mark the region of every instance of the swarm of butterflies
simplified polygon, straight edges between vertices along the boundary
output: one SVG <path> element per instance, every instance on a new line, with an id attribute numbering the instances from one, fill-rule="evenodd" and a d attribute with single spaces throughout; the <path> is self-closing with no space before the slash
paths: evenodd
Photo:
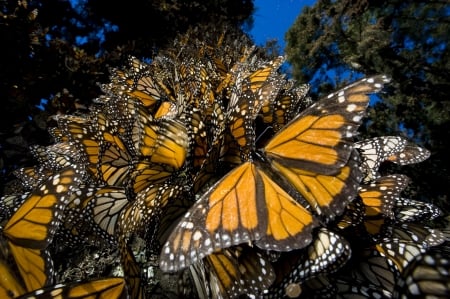
<path id="1" fill-rule="evenodd" d="M 247 37 L 224 31 L 211 33 L 193 31 L 175 40 L 174 45 L 147 62 L 131 56 L 125 68 L 112 69 L 109 83 L 101 84 L 103 94 L 95 99 L 89 110 L 72 115 L 55 115 L 54 125 L 49 131 L 55 143 L 45 146 L 35 145 L 30 150 L 37 161 L 37 165 L 16 170 L 17 185 L 0 199 L 1 248 L 0 298 L 149 298 L 156 295 L 148 283 L 148 264 L 142 263 L 142 255 L 156 257 L 155 269 L 176 276 L 177 296 L 189 298 L 417 298 L 447 298 L 450 294 L 450 247 L 448 230 L 429 227 L 442 212 L 433 204 L 401 197 L 410 180 L 405 175 L 379 173 L 383 163 L 404 165 L 421 162 L 429 157 L 430 152 L 399 136 L 386 136 L 364 139 L 357 135 L 372 93 L 380 92 L 389 79 L 382 75 L 363 78 L 316 101 L 308 96 L 309 87 L 288 79 L 280 70 L 284 57 L 265 58 Z M 78 281 L 61 281 L 61 272 L 53 258 L 58 254 L 79 254 L 87 246 L 115 250 L 122 272 L 118 275 L 93 272 L 94 276 Z"/>

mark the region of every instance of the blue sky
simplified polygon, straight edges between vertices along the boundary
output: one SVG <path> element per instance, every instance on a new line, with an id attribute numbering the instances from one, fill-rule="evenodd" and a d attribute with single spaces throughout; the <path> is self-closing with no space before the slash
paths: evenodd
<path id="1" fill-rule="evenodd" d="M 276 38 L 283 51 L 285 45 L 284 36 L 286 32 L 292 25 L 304 6 L 309 6 L 316 2 L 315 0 L 255 0 L 254 3 L 255 7 L 253 28 L 250 32 L 254 40 L 257 45 L 264 45 L 267 40 Z"/>

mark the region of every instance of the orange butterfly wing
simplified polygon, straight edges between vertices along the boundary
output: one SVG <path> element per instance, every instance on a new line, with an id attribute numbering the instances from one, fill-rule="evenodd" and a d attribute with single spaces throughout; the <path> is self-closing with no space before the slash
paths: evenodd
<path id="1" fill-rule="evenodd" d="M 53 262 L 48 251 L 47 250 L 33 249 L 28 248 L 16 245 L 9 241 L 9 247 L 26 287 L 29 292 L 53 284 L 54 277 Z"/>
<path id="2" fill-rule="evenodd" d="M 311 240 L 311 229 L 317 225 L 310 212 L 299 204 L 264 172 L 251 162 L 246 162 L 233 170 L 217 183 L 198 201 L 194 205 L 171 234 L 162 251 L 160 265 L 163 271 L 176 271 L 193 263 L 216 250 L 256 240 L 256 245 L 269 250 L 289 250 L 306 246 Z"/>
<path id="3" fill-rule="evenodd" d="M 339 91 L 331 94 L 305 110 L 278 132 L 264 147 L 263 152 L 275 168 L 287 178 L 308 201 L 319 215 L 325 215 L 330 220 L 336 215 L 340 215 L 349 201 L 356 196 L 358 183 L 361 179 L 361 173 L 355 165 L 356 157 L 351 157 L 353 151 L 352 140 L 361 122 L 369 101 L 368 94 L 379 90 L 387 80 L 384 75 L 370 78 L 366 78 L 345 87 Z"/>
<path id="4" fill-rule="evenodd" d="M 80 180 L 81 174 L 75 169 L 70 167 L 49 178 L 49 180 L 38 189 L 30 195 L 20 207 L 13 215 L 6 224 L 3 230 L 3 234 L 14 244 L 34 249 L 45 249 L 51 242 L 58 225 L 64 209 L 64 205 L 68 202 L 68 195 L 73 184 Z"/>
<path id="5" fill-rule="evenodd" d="M 11 269 L 6 262 L 0 259 L 0 272 L 2 273 L 0 276 L 0 298 L 15 298 L 20 296 L 20 295 L 25 293 L 25 291 L 17 279 L 14 275 Z"/>
<path id="6" fill-rule="evenodd" d="M 394 218 L 394 210 L 395 202 L 400 198 L 400 194 L 409 183 L 409 178 L 404 175 L 397 174 L 395 175 L 390 175 L 381 177 L 367 185 L 362 185 L 359 189 L 359 194 L 365 207 L 365 219 L 364 224 L 369 234 L 374 235 L 380 233 L 383 226 L 386 220 Z"/>

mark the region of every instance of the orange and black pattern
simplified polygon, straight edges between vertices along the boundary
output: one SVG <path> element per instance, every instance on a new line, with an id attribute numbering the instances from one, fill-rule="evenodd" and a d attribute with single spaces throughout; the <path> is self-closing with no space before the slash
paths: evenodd
<path id="1" fill-rule="evenodd" d="M 205 298 L 217 296 L 219 294 L 227 298 L 235 298 L 245 294 L 257 297 L 261 297 L 266 289 L 275 281 L 275 273 L 268 257 L 263 253 L 253 249 L 247 245 L 243 244 L 225 249 L 215 252 L 199 262 L 186 269 L 185 272 L 190 275 L 191 279 L 197 287 L 196 292 Z M 182 289 L 181 292 L 187 295 L 187 291 Z"/>
<path id="2" fill-rule="evenodd" d="M 344 238 L 337 234 L 322 227 L 317 233 L 313 242 L 305 248 L 300 250 L 304 254 L 299 254 L 299 251 L 293 251 L 282 256 L 274 263 L 275 270 L 277 274 L 278 279 L 269 290 L 268 298 L 279 298 L 285 295 L 289 297 L 297 290 L 302 288 L 300 287 L 304 282 L 322 274 L 329 274 L 334 272 L 343 266 L 347 262 L 351 255 L 350 244 Z"/>
<path id="3" fill-rule="evenodd" d="M 365 118 L 370 94 L 381 92 L 390 79 L 382 75 L 364 77 L 314 101 L 308 94 L 310 86 L 287 79 L 280 69 L 285 57 L 265 57 L 246 36 L 231 31 L 191 29 L 167 48 L 148 60 L 131 57 L 123 68 L 112 69 L 109 82 L 100 85 L 102 92 L 89 108 L 72 115 L 58 115 L 53 118 L 55 126 L 49 133 L 55 143 L 46 146 L 34 145 L 29 149 L 38 164 L 16 170 L 16 187 L 0 198 L 0 270 L 0 296 L 7 298 L 152 298 L 163 285 L 157 280 L 165 277 L 179 283 L 178 296 L 213 298 L 267 297 L 272 298 L 342 298 L 350 296 L 387 298 L 449 294 L 448 273 L 434 268 L 433 277 L 423 278 L 422 274 L 434 265 L 445 267 L 448 237 L 439 229 L 426 226 L 442 214 L 433 204 L 402 197 L 409 180 L 405 175 L 385 173 L 382 163 L 408 164 L 421 162 L 431 156 L 428 151 L 399 136 L 384 136 L 361 140 L 357 132 Z M 98 267 L 84 267 L 82 259 L 90 256 L 99 261 L 105 254 L 114 261 Z M 425 282 L 437 285 L 441 291 L 435 294 L 425 287 Z"/>
<path id="4" fill-rule="evenodd" d="M 69 201 L 70 194 L 75 190 L 80 183 L 82 178 L 82 172 L 74 167 L 68 167 L 51 177 L 28 195 L 2 228 L 2 235 L 5 239 L 9 249 L 8 253 L 11 255 L 20 274 L 26 290 L 31 291 L 52 285 L 54 282 L 55 271 L 53 267 L 53 263 L 48 248 L 51 244 L 62 219 L 64 210 Z"/>
<path id="5" fill-rule="evenodd" d="M 371 235 L 376 235 L 380 234 L 386 221 L 389 221 L 395 217 L 393 210 L 396 202 L 400 197 L 400 193 L 405 189 L 409 182 L 409 178 L 404 175 L 390 175 L 381 177 L 367 185 L 363 184 L 360 188 L 358 194 L 361 198 L 364 205 L 364 225 L 367 231 Z"/>

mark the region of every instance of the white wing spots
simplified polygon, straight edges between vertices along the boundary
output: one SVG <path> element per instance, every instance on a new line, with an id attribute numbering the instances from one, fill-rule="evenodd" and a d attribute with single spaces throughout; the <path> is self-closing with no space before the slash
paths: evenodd
<path id="1" fill-rule="evenodd" d="M 196 230 L 193 235 L 192 237 L 194 241 L 198 241 L 202 238 L 202 234 L 201 231 L 197 230 Z"/>
<path id="2" fill-rule="evenodd" d="M 221 235 L 220 233 L 216 233 L 215 235 L 215 239 L 220 241 L 221 240 L 224 244 L 225 242 L 225 244 L 229 242 L 231 243 L 230 236 L 229 234 L 225 234 Z"/>
<path id="3" fill-rule="evenodd" d="M 378 89 L 384 88 L 383 87 L 383 85 L 379 83 L 377 83 L 373 85 Z"/>
<path id="4" fill-rule="evenodd" d="M 352 122 L 353 121 L 357 123 L 359 123 L 362 119 L 362 115 L 356 115 L 352 118 Z"/>
<path id="5" fill-rule="evenodd" d="M 349 112 L 353 112 L 357 109 L 357 105 L 353 104 L 349 104 L 346 108 L 346 111 Z"/>
<path id="6" fill-rule="evenodd" d="M 167 256 L 170 252 L 171 254 L 171 251 L 170 247 L 166 244 L 166 245 L 164 249 L 164 252 Z"/>
<path id="7" fill-rule="evenodd" d="M 54 185 L 56 185 L 60 183 L 60 174 L 58 174 L 54 176 L 52 183 Z"/>
<path id="8" fill-rule="evenodd" d="M 66 191 L 66 187 L 63 185 L 57 185 L 55 190 L 56 190 L 57 193 L 61 193 Z"/>
<path id="9" fill-rule="evenodd" d="M 188 221 L 185 221 L 181 223 L 181 227 L 186 229 L 191 230 L 194 228 L 194 224 L 192 222 Z"/>

